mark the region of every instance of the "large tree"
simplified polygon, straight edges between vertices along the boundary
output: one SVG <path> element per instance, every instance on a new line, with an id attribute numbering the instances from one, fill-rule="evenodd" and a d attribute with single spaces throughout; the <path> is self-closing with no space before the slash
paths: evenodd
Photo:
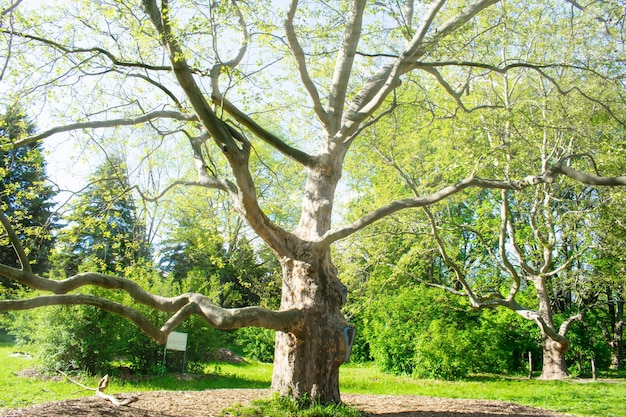
<path id="1" fill-rule="evenodd" d="M 585 7 L 574 1 L 516 2 L 493 0 L 414 2 L 305 2 L 170 1 L 143 0 L 108 3 L 83 1 L 54 3 L 50 6 L 12 5 L 3 9 L 1 31 L 6 47 L 3 84 L 14 86 L 10 99 L 38 103 L 59 125 L 13 143 L 16 148 L 69 132 L 104 144 L 112 131 L 133 145 L 138 167 L 154 169 L 148 162 L 157 151 L 176 163 L 181 141 L 188 141 L 187 158 L 196 166 L 197 178 L 175 178 L 163 191 L 177 185 L 192 185 L 223 193 L 233 201 L 233 209 L 279 258 L 283 272 L 280 310 L 255 307 L 224 309 L 195 293 L 168 298 L 146 292 L 130 280 L 96 273 L 82 273 L 60 281 L 44 280 L 31 270 L 26 252 L 5 215 L 0 216 L 23 267 L 0 266 L 0 275 L 53 295 L 0 302 L 0 309 L 22 309 L 54 304 L 90 304 L 127 316 L 160 343 L 187 317 L 197 314 L 218 328 L 258 326 L 277 330 L 272 389 L 284 395 L 305 396 L 325 402 L 339 401 L 338 367 L 348 359 L 355 330 L 340 312 L 347 294 L 331 258 L 331 245 L 385 217 L 406 209 L 427 206 L 473 187 L 521 191 L 530 186 L 548 183 L 563 175 L 585 183 L 610 186 L 626 185 L 625 176 L 602 177 L 582 172 L 568 163 L 574 159 L 551 159 L 542 172 L 530 172 L 525 166 L 498 179 L 477 177 L 470 171 L 456 170 L 457 177 L 428 194 L 389 201 L 344 225 L 333 216 L 337 203 L 345 158 L 362 133 L 404 104 L 412 107 L 414 114 L 453 117 L 456 111 L 471 111 L 486 107 L 472 96 L 472 87 L 491 75 L 525 70 L 534 71 L 561 92 L 591 101 L 613 118 L 620 118 L 623 9 L 618 4 L 598 3 Z M 299 219 L 291 223 L 270 213 L 281 190 L 273 181 L 281 171 L 255 163 L 267 148 L 287 166 L 298 167 L 302 181 Z M 86 284 L 127 291 L 136 301 L 172 314 L 166 323 L 154 324 L 131 307 L 97 297 L 70 293 Z M 489 37 L 504 38 L 508 31 L 519 40 L 504 57 L 494 52 Z M 430 79 L 448 96 L 440 103 L 429 99 Z M 526 54 L 528 47 L 539 44 L 547 54 Z M 594 83 L 603 85 L 602 101 L 595 94 Z M 402 88 L 402 84 L 416 86 L 420 95 Z M 434 131 L 432 141 L 443 139 Z"/>

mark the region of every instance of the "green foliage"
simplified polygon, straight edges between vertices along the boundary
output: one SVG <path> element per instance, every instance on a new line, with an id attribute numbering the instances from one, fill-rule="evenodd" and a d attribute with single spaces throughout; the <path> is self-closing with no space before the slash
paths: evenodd
<path id="1" fill-rule="evenodd" d="M 22 109 L 11 107 L 0 117 L 0 146 L 2 150 L 0 161 L 0 196 L 3 211 L 13 226 L 30 258 L 34 273 L 44 273 L 48 267 L 48 256 L 54 243 L 51 232 L 55 227 L 55 218 L 53 214 L 54 198 L 56 193 L 47 182 L 46 163 L 39 143 L 13 149 L 7 145 L 32 133 L 36 128 L 27 118 Z M 0 263 L 15 267 L 21 267 L 13 247 L 7 242 L 6 234 L 0 241 Z M 0 284 L 9 284 L 4 278 L 0 278 Z"/>
<path id="2" fill-rule="evenodd" d="M 313 402 L 306 398 L 298 400 L 294 400 L 286 397 L 274 396 L 273 398 L 267 399 L 255 400 L 249 406 L 236 405 L 223 410 L 222 415 L 226 415 L 236 417 L 255 417 L 259 416 L 272 417 L 361 417 L 364 415 L 353 407 L 343 404 L 337 404 L 323 405 Z"/>
<path id="3" fill-rule="evenodd" d="M 419 378 L 432 378 L 455 379 L 467 376 L 474 369 L 474 361 L 478 356 L 479 350 L 483 346 L 477 346 L 471 338 L 472 335 L 468 332 L 460 330 L 455 323 L 445 323 L 441 320 L 432 320 L 426 331 L 419 334 L 414 350 L 414 365 L 413 374 Z"/>
<path id="4" fill-rule="evenodd" d="M 245 355 L 248 357 L 263 363 L 272 363 L 274 359 L 275 335 L 275 331 L 268 329 L 252 327 L 238 329 L 235 344 L 241 347 Z"/>
<path id="5" fill-rule="evenodd" d="M 167 238 L 160 248 L 160 268 L 177 282 L 181 282 L 185 292 L 191 290 L 185 287 L 192 283 L 196 290 L 208 296 L 219 305 L 226 307 L 238 307 L 259 304 L 277 309 L 280 296 L 280 267 L 276 258 L 267 248 L 254 244 L 248 237 L 242 220 L 229 214 L 229 205 L 216 195 L 214 201 L 205 194 L 193 189 L 175 198 L 177 203 L 172 206 L 170 213 L 171 218 Z"/>
<path id="6" fill-rule="evenodd" d="M 611 364 L 611 349 L 604 339 L 602 325 L 605 318 L 603 309 L 599 308 L 595 308 L 585 313 L 583 321 L 575 323 L 571 326 L 568 332 L 568 338 L 571 344 L 571 349 L 566 353 L 566 358 L 571 365 L 569 370 L 571 375 L 588 377 L 592 376 L 592 371 L 591 360 L 595 360 L 596 371 L 603 370 L 607 370 Z"/>
<path id="7" fill-rule="evenodd" d="M 144 219 L 140 216 L 130 189 L 125 163 L 120 156 L 108 160 L 99 167 L 94 175 L 90 178 L 91 182 L 87 189 L 71 204 L 71 213 L 67 219 L 68 225 L 59 233 L 57 248 L 52 258 L 55 268 L 62 274 L 69 276 L 88 270 L 111 273 L 119 273 L 132 264 L 146 260 L 149 254 Z"/>
<path id="8" fill-rule="evenodd" d="M 411 374 L 418 377 L 452 379 L 465 377 L 471 373 L 487 372 L 494 373 L 515 373 L 524 371 L 526 365 L 522 359 L 530 350 L 538 356 L 535 331 L 532 325 L 503 309 L 482 311 L 471 310 L 461 298 L 446 294 L 439 290 L 417 286 L 403 288 L 395 294 L 382 296 L 371 304 L 364 313 L 363 332 L 377 365 L 383 370 L 398 374 Z"/>

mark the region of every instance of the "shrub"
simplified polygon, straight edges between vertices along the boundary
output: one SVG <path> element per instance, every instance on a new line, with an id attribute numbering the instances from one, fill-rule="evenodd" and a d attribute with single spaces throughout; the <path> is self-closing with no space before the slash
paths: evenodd
<path id="1" fill-rule="evenodd" d="M 539 358 L 536 340 L 538 336 L 533 324 L 518 317 L 514 313 L 504 309 L 478 311 L 470 308 L 465 299 L 453 296 L 436 289 L 417 286 L 401 289 L 395 294 L 383 295 L 366 309 L 363 321 L 363 333 L 375 361 L 383 370 L 398 374 L 411 374 L 420 377 L 452 379 L 461 378 L 471 373 L 483 372 L 496 373 L 508 373 L 524 371 L 526 367 L 523 357 L 530 349 Z"/>
<path id="2" fill-rule="evenodd" d="M 267 329 L 255 327 L 246 327 L 238 330 L 235 343 L 241 347 L 245 355 L 252 359 L 265 363 L 272 363 L 274 359 L 275 335 L 275 331 Z"/>

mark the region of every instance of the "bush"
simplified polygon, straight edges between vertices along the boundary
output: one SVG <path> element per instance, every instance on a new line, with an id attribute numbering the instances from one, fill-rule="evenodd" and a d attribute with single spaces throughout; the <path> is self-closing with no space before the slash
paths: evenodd
<path id="1" fill-rule="evenodd" d="M 522 358 L 529 350 L 538 351 L 536 341 L 537 333 L 532 323 L 525 321 L 506 309 L 479 311 L 471 309 L 463 298 L 452 296 L 439 290 L 419 286 L 405 288 L 392 295 L 384 295 L 370 305 L 364 313 L 363 332 L 375 361 L 383 370 L 398 374 L 410 374 L 420 377 L 452 379 L 465 377 L 470 373 L 486 372 L 493 373 L 509 373 L 525 371 L 526 364 Z"/>
<path id="2" fill-rule="evenodd" d="M 275 331 L 268 329 L 253 327 L 246 327 L 238 330 L 236 338 L 236 344 L 242 347 L 243 353 L 250 358 L 265 363 L 272 363 L 274 359 L 275 335 Z"/>

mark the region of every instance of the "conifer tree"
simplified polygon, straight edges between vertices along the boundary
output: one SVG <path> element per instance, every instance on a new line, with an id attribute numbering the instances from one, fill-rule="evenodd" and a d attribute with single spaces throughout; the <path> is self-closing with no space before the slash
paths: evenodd
<path id="1" fill-rule="evenodd" d="M 34 133 L 36 127 L 29 121 L 23 109 L 10 106 L 0 118 L 0 144 L 4 148 L 0 162 L 0 203 L 8 218 L 16 225 L 15 229 L 29 254 L 32 269 L 35 273 L 42 274 L 47 270 L 49 254 L 54 242 L 50 232 L 55 226 L 53 212 L 55 191 L 47 181 L 46 166 L 40 143 L 35 143 L 16 149 L 7 149 L 3 146 Z M 0 263 L 16 267 L 21 266 L 17 256 L 8 241 L 3 241 L 0 247 Z M 6 287 L 7 281 L 0 277 L 2 285 Z"/>

